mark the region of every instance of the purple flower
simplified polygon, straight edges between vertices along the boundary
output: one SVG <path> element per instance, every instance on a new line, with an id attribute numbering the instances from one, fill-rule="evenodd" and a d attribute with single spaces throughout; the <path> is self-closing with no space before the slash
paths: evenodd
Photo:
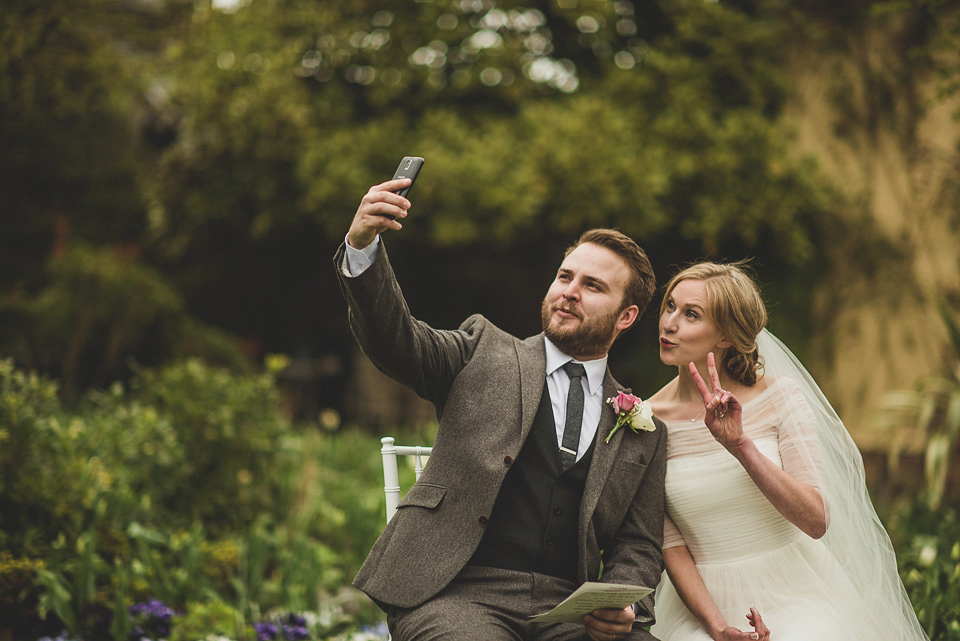
<path id="1" fill-rule="evenodd" d="M 151 618 L 166 622 L 171 622 L 175 612 L 161 601 L 155 599 L 151 599 L 143 603 L 131 605 L 128 610 L 131 615 L 136 616 L 141 616 L 147 618 Z"/>
<path id="2" fill-rule="evenodd" d="M 301 615 L 296 613 L 290 612 L 281 617 L 281 621 L 287 624 L 301 626 L 307 626 L 307 621 L 305 617 Z"/>
<path id="3" fill-rule="evenodd" d="M 278 638 L 279 630 L 278 626 L 270 622 L 260 622 L 254 624 L 254 630 L 257 636 L 257 641 L 274 641 Z"/>
<path id="4" fill-rule="evenodd" d="M 156 599 L 151 599 L 145 602 L 129 606 L 128 611 L 132 621 L 130 636 L 130 641 L 141 641 L 145 639 L 164 639 L 169 636 L 171 625 L 175 612 L 163 602 Z"/>
<path id="5" fill-rule="evenodd" d="M 286 641 L 304 641 L 310 638 L 306 620 L 304 616 L 294 613 L 289 613 L 279 618 L 282 625 L 283 637 Z"/>
<path id="6" fill-rule="evenodd" d="M 288 613 L 271 620 L 257 623 L 253 625 L 258 641 L 307 641 L 310 637 L 305 617 L 294 613 Z"/>
<path id="7" fill-rule="evenodd" d="M 304 626 L 283 625 L 283 632 L 285 641 L 304 641 L 309 639 L 309 630 Z"/>

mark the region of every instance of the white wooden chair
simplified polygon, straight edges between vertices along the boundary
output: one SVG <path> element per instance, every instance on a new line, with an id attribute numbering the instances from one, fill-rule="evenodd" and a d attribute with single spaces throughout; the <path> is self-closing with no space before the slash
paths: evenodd
<path id="1" fill-rule="evenodd" d="M 401 498 L 401 490 L 399 482 L 399 474 L 397 456 L 409 456 L 413 457 L 415 477 L 418 481 L 424 469 L 425 461 L 432 452 L 432 447 L 422 446 L 396 446 L 394 437 L 382 437 L 381 442 L 381 451 L 384 480 L 384 488 L 386 503 L 386 522 L 388 523 L 395 513 Z M 391 641 L 392 637 L 388 632 L 387 641 Z"/>
<path id="2" fill-rule="evenodd" d="M 396 446 L 394 437 L 383 437 L 381 441 L 382 445 L 381 450 L 384 478 L 384 489 L 386 501 L 386 522 L 390 521 L 396 511 L 401 498 L 401 490 L 399 482 L 399 474 L 397 460 L 397 455 L 413 457 L 415 477 L 418 481 L 424 469 L 425 461 L 432 452 L 432 447 L 422 446 Z"/>

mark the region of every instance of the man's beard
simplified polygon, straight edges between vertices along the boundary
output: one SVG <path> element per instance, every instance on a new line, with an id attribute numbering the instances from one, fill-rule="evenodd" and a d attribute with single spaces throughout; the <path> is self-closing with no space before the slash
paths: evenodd
<path id="1" fill-rule="evenodd" d="M 562 305 L 552 306 L 544 299 L 541 308 L 542 327 L 545 335 L 550 341 L 566 354 L 576 357 L 601 355 L 606 353 L 616 334 L 616 328 L 619 312 L 612 312 L 588 319 L 584 319 L 578 312 L 572 312 L 580 318 L 580 323 L 572 329 L 554 327 L 550 322 L 553 311 L 564 307 Z"/>

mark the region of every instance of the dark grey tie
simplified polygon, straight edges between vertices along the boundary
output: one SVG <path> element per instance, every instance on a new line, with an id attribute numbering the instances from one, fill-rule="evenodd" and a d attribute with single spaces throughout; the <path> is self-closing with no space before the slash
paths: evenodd
<path id="1" fill-rule="evenodd" d="M 567 400 L 564 432 L 560 451 L 563 471 L 565 471 L 575 463 L 580 439 L 584 405 L 584 394 L 581 379 L 586 374 L 584 365 L 570 361 L 562 367 L 569 376 L 570 382 Z"/>

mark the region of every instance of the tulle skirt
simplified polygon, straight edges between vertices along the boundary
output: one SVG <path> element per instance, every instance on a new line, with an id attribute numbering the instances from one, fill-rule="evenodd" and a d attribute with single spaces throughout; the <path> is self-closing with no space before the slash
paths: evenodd
<path id="1" fill-rule="evenodd" d="M 798 532 L 798 536 L 781 546 L 749 557 L 713 563 L 698 563 L 697 567 L 711 596 L 729 625 L 748 631 L 752 629 L 746 618 L 752 606 L 758 610 L 771 633 L 771 641 L 878 641 L 886 638 L 884 631 L 876 629 L 864 607 L 862 598 L 846 580 L 843 573 L 822 543 Z M 665 572 L 656 595 L 656 623 L 650 632 L 663 641 L 710 641 L 711 637 L 682 602 Z"/>

